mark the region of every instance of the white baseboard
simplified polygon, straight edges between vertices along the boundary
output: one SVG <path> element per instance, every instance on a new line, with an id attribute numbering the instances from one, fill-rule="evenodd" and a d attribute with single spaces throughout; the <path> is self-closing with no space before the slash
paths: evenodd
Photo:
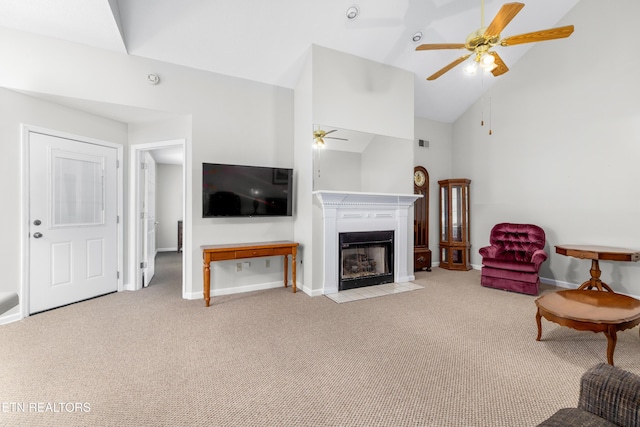
<path id="1" fill-rule="evenodd" d="M 177 247 L 174 247 L 170 248 L 159 248 L 158 247 L 157 252 L 177 252 Z"/>
<path id="2" fill-rule="evenodd" d="M 22 315 L 20 313 L 16 313 L 14 314 L 1 316 L 0 319 L 0 325 L 2 325 L 18 321 L 22 319 Z"/>
<path id="3" fill-rule="evenodd" d="M 399 277 L 397 283 L 402 283 L 411 282 L 415 280 L 415 275 L 406 275 L 408 276 Z"/>
<path id="4" fill-rule="evenodd" d="M 300 289 L 307 295 L 312 297 L 319 296 L 323 295 L 323 290 L 321 289 L 310 289 L 312 288 L 305 286 L 301 286 L 303 287 L 298 286 L 298 289 Z"/>
<path id="5" fill-rule="evenodd" d="M 283 287 L 283 283 L 281 280 L 276 282 L 270 282 L 258 284 L 234 287 L 214 289 L 211 289 L 210 294 L 212 298 L 218 296 L 235 294 L 240 293 L 251 292 L 261 290 L 271 289 Z M 192 300 L 203 299 L 203 291 L 196 291 L 183 295 L 184 299 Z"/>

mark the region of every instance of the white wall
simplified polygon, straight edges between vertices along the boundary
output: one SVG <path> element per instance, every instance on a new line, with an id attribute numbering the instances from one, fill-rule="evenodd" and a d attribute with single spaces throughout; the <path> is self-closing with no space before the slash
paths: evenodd
<path id="1" fill-rule="evenodd" d="M 190 262 L 187 274 L 186 297 L 201 298 L 202 280 L 201 245 L 227 243 L 293 239 L 293 218 L 269 220 L 243 219 L 202 219 L 201 214 L 201 162 L 235 163 L 283 167 L 293 167 L 293 91 L 286 89 L 146 59 L 0 28 L 0 86 L 75 98 L 143 108 L 190 116 L 191 122 L 190 134 L 179 136 L 186 140 L 188 158 L 184 161 L 190 173 L 187 179 L 187 202 L 192 213 L 185 237 L 191 243 L 185 255 Z M 228 272 L 232 267 L 219 266 L 213 268 L 212 285 L 214 292 L 221 287 L 242 287 L 254 279 L 231 274 L 218 281 L 217 272 Z M 146 77 L 149 72 L 156 72 L 161 78 L 161 84 L 154 86 L 147 83 Z M 18 154 L 16 150 L 4 161 L 18 163 Z M 13 239 L 6 244 L 15 247 L 19 242 Z M 283 269 L 280 262 L 271 270 Z M 125 222 L 131 221 L 126 214 Z M 16 211 L 13 218 L 20 216 Z M 3 170 L 0 176 L 6 176 Z"/>
<path id="2" fill-rule="evenodd" d="M 313 94 L 312 90 L 313 56 L 310 49 L 308 50 L 298 82 L 294 91 L 294 110 L 295 114 L 294 127 L 294 170 L 296 200 L 294 201 L 296 208 L 294 218 L 294 240 L 299 243 L 297 262 L 297 278 L 301 288 L 308 294 L 312 293 L 313 274 L 320 269 L 312 269 L 313 265 L 320 261 L 315 258 L 320 255 L 313 248 L 313 222 L 316 212 L 312 212 L 313 198 L 312 194 L 313 188 L 313 141 L 312 134 L 313 130 L 312 101 Z"/>
<path id="3" fill-rule="evenodd" d="M 362 191 L 369 192 L 403 194 L 413 194 L 413 149 L 411 140 L 384 137 L 376 136 L 367 146 L 362 155 Z"/>
<path id="4" fill-rule="evenodd" d="M 173 251 L 177 250 L 178 243 L 177 232 L 178 227 L 177 222 L 183 219 L 182 207 L 183 203 L 183 196 L 182 185 L 183 181 L 182 174 L 183 169 L 181 165 L 164 164 L 157 164 L 156 175 L 156 218 L 158 222 L 156 229 L 156 248 L 160 251 Z"/>
<path id="5" fill-rule="evenodd" d="M 414 87 L 414 76 L 410 72 L 338 51 L 314 45 L 312 49 L 313 59 L 313 122 L 351 130 L 406 139 L 413 139 L 414 113 L 413 91 Z"/>
<path id="6" fill-rule="evenodd" d="M 511 68 L 485 97 L 485 119 L 490 98 L 493 135 L 489 136 L 486 127 L 479 127 L 482 103 L 478 102 L 453 125 L 453 175 L 470 178 L 472 264 L 481 265 L 478 249 L 488 243 L 490 228 L 502 221 L 538 224 L 546 230 L 549 259 L 543 266 L 541 276 L 567 286 L 579 284 L 589 277 L 590 261 L 556 255 L 554 244 L 588 244 L 640 249 L 640 198 L 638 194 L 640 147 L 640 88 L 636 71 L 640 68 L 640 56 L 635 54 L 636 20 L 640 13 L 640 3 L 635 0 L 621 0 L 611 3 L 594 0 L 581 0 L 558 25 L 575 24 L 575 31 L 571 38 L 535 44 L 527 56 Z M 600 262 L 603 280 L 610 283 L 614 290 L 640 296 L 640 263 Z"/>
<path id="7" fill-rule="evenodd" d="M 413 75 L 407 71 L 319 46 L 313 45 L 309 51 L 300 81 L 295 90 L 296 166 L 312 164 L 313 123 L 390 137 L 391 144 L 382 148 L 373 143 L 370 154 L 364 155 L 361 161 L 362 191 L 400 193 L 412 193 L 411 178 L 413 159 L 413 150 L 410 142 L 413 138 L 414 128 Z M 316 200 L 310 200 L 309 206 L 305 204 L 304 209 L 311 209 L 312 227 L 306 228 L 311 224 L 296 219 L 296 241 L 304 241 L 307 250 L 312 249 L 314 256 L 304 256 L 304 262 L 313 261 L 312 266 L 306 264 L 304 278 L 304 291 L 313 295 L 321 293 L 324 280 L 322 267 L 324 248 L 322 224 L 322 210 Z M 395 149 L 393 156 L 387 158 L 386 163 L 381 160 L 384 154 L 388 154 Z M 409 258 L 408 262 L 411 272 L 413 260 Z M 311 194 L 305 192 L 312 187 L 306 187 L 303 194 Z M 403 173 L 406 177 L 406 183 L 402 180 Z M 409 243 L 413 244 L 413 234 Z M 389 158 L 400 161 L 389 161 Z"/>
<path id="8" fill-rule="evenodd" d="M 21 275 L 21 246 L 20 225 L 26 221 L 27 212 L 21 212 L 22 198 L 26 190 L 21 187 L 22 172 L 21 141 L 21 124 L 25 124 L 110 142 L 127 146 L 127 128 L 126 124 L 103 118 L 61 106 L 0 87 L 0 176 L 4 184 L 0 189 L 0 198 L 3 202 L 3 209 L 0 209 L 0 231 L 3 243 L 0 247 L 0 269 L 2 276 L 0 283 L 0 291 L 8 291 L 20 293 Z M 19 312 L 20 307 L 16 307 L 5 315 L 10 316 Z M 26 302 L 21 299 L 21 304 Z"/>
<path id="9" fill-rule="evenodd" d="M 432 263 L 438 263 L 440 259 L 439 242 L 440 225 L 439 216 L 439 188 L 438 181 L 457 177 L 452 176 L 452 164 L 453 124 L 445 123 L 422 118 L 415 118 L 415 138 L 413 142 L 414 150 L 414 166 L 422 166 L 426 168 L 430 178 L 429 189 L 429 247 L 432 253 Z M 418 147 L 418 139 L 428 140 L 428 147 Z"/>
<path id="10" fill-rule="evenodd" d="M 314 152 L 314 168 L 313 172 L 314 190 L 345 191 L 350 191 L 357 192 L 362 191 L 361 163 L 362 153 L 323 149 L 316 149 Z"/>

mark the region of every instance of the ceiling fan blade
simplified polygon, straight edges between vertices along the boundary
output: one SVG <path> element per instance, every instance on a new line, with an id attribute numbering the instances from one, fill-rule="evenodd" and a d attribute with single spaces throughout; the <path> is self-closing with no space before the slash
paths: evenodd
<path id="1" fill-rule="evenodd" d="M 502 39 L 499 45 L 506 46 L 511 46 L 521 44 L 550 40 L 569 37 L 573 33 L 574 29 L 573 24 L 568 26 L 560 27 L 512 36 Z"/>
<path id="2" fill-rule="evenodd" d="M 510 22 L 520 11 L 525 5 L 522 3 L 508 3 L 503 5 L 491 23 L 486 29 L 484 33 L 484 37 L 491 36 L 498 36 L 502 31 Z"/>
<path id="3" fill-rule="evenodd" d="M 427 80 L 434 80 L 438 78 L 445 73 L 464 61 L 471 56 L 471 54 L 467 54 L 457 59 L 451 63 L 441 69 L 427 78 Z"/>
<path id="4" fill-rule="evenodd" d="M 495 52 L 487 52 L 494 57 L 494 64 L 496 65 L 494 69 L 491 70 L 492 74 L 497 77 L 509 71 L 509 69 L 499 55 Z"/>
<path id="5" fill-rule="evenodd" d="M 456 49 L 460 49 L 465 47 L 465 44 L 457 43 L 445 43 L 441 44 L 423 44 L 415 48 L 416 51 L 425 50 L 433 50 Z"/>
<path id="6" fill-rule="evenodd" d="M 349 140 L 345 138 L 331 137 L 325 137 L 325 139 L 329 139 L 338 140 L 347 141 Z"/>
<path id="7" fill-rule="evenodd" d="M 338 130 L 336 129 L 335 129 L 328 131 L 324 132 L 324 135 L 327 135 L 332 133 Z"/>

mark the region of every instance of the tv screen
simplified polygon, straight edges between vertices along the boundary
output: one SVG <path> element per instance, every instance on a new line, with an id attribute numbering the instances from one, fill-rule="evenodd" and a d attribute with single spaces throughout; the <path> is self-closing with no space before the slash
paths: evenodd
<path id="1" fill-rule="evenodd" d="M 250 166 L 208 163 L 203 163 L 203 217 L 243 217 L 266 216 L 292 216 L 292 169 Z"/>

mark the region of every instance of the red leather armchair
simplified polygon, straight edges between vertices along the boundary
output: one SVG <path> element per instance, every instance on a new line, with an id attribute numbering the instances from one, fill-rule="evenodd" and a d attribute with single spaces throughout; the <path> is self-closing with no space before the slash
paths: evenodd
<path id="1" fill-rule="evenodd" d="M 544 230 L 536 225 L 528 224 L 499 223 L 492 228 L 490 236 L 490 246 L 483 247 L 478 251 L 483 258 L 482 263 L 481 282 L 482 286 L 535 295 L 539 294 L 539 277 L 538 273 L 541 265 L 547 258 L 547 253 L 543 250 L 546 240 Z"/>

